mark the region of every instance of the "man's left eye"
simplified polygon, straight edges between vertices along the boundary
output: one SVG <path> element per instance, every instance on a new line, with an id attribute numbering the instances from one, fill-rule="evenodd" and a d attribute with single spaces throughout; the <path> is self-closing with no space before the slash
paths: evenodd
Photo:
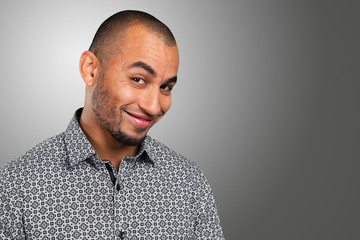
<path id="1" fill-rule="evenodd" d="M 160 88 L 166 90 L 166 91 L 170 91 L 174 88 L 173 87 L 165 84 L 163 86 L 162 84 Z"/>
<path id="2" fill-rule="evenodd" d="M 139 84 L 145 84 L 145 80 L 141 78 L 137 77 L 131 79 L 133 80 Z"/>

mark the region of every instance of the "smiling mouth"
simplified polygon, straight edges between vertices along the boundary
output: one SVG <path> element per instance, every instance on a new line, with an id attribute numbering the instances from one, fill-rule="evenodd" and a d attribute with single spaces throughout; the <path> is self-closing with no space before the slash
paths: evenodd
<path id="1" fill-rule="evenodd" d="M 129 111 L 124 110 L 124 112 L 128 115 L 129 115 L 133 122 L 135 126 L 139 127 L 140 128 L 146 128 L 150 126 L 153 122 L 155 118 L 153 117 L 142 115 L 140 115 L 128 112 Z"/>

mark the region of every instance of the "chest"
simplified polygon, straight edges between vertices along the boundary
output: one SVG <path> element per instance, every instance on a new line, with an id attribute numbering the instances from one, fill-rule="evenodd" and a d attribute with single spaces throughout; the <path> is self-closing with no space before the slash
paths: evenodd
<path id="1" fill-rule="evenodd" d="M 194 192 L 187 176 L 181 170 L 165 171 L 159 171 L 148 166 L 138 167 L 123 167 L 118 172 L 114 172 L 115 180 L 111 178 L 108 169 L 100 167 L 95 168 L 85 163 L 77 168 L 70 171 L 61 170 L 35 176 L 26 183 L 24 189 L 23 214 L 25 230 L 30 239 L 46 238 L 50 236 L 56 239 L 139 239 L 149 237 L 173 237 L 179 239 L 191 238 L 196 215 L 194 200 Z"/>

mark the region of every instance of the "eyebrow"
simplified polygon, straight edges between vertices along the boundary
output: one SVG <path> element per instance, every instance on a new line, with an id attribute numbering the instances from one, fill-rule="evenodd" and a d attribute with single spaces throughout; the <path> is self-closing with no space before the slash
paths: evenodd
<path id="1" fill-rule="evenodd" d="M 140 61 L 137 61 L 128 66 L 128 68 L 135 68 L 137 67 L 142 68 L 152 75 L 154 78 L 156 75 L 156 73 L 154 69 L 150 66 L 144 62 Z M 166 81 L 165 84 L 174 83 L 178 82 L 177 81 L 177 76 L 174 76 Z"/>
<path id="2" fill-rule="evenodd" d="M 144 62 L 140 61 L 137 61 L 127 67 L 129 68 L 135 68 L 137 67 L 142 68 L 148 72 L 150 74 L 155 77 L 156 75 L 156 73 L 154 69 L 150 66 Z"/>
<path id="3" fill-rule="evenodd" d="M 171 78 L 166 81 L 165 84 L 174 83 L 178 82 L 177 81 L 177 76 L 175 76 Z"/>

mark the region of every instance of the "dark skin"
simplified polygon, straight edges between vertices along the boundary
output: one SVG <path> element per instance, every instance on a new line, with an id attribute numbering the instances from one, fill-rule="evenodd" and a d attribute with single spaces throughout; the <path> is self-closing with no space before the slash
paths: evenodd
<path id="1" fill-rule="evenodd" d="M 133 25 L 127 29 L 125 37 L 121 42 L 120 51 L 110 56 L 105 70 L 95 55 L 91 52 L 87 51 L 82 54 L 80 60 L 80 73 L 86 85 L 85 105 L 80 120 L 81 127 L 100 158 L 109 160 L 117 170 L 124 156 L 135 156 L 142 140 L 146 135 L 149 129 L 164 116 L 171 106 L 171 89 L 175 86 L 179 60 L 178 50 L 176 46 L 169 47 L 156 35 L 152 33 L 145 27 L 141 25 Z M 139 144 L 129 145 L 118 140 L 114 136 L 120 132 Z"/>

